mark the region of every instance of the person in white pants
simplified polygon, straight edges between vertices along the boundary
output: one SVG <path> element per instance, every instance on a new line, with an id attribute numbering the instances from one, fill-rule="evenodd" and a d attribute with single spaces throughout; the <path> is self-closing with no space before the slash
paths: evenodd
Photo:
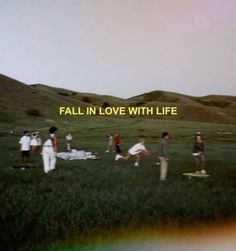
<path id="1" fill-rule="evenodd" d="M 44 172 L 47 173 L 55 169 L 56 167 L 56 162 L 57 144 L 57 140 L 55 132 L 58 130 L 56 127 L 51 127 L 49 130 L 49 135 L 45 141 L 43 145 L 42 155 L 44 168 Z"/>

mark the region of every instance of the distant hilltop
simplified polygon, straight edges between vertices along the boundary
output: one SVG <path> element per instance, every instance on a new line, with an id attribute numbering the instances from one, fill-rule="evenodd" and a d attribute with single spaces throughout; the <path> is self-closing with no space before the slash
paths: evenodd
<path id="1" fill-rule="evenodd" d="M 102 107 L 111 106 L 145 106 L 149 107 L 153 106 L 177 106 L 179 111 L 178 116 L 169 119 L 204 122 L 223 123 L 236 123 L 236 96 L 216 95 L 211 95 L 200 97 L 195 97 L 166 91 L 158 90 L 146 93 L 126 99 L 107 95 L 101 95 L 90 93 L 83 93 L 60 88 L 57 88 L 41 84 L 34 84 L 30 85 L 22 83 L 9 77 L 0 74 L 0 90 L 1 94 L 0 99 L 0 116 L 1 122 L 11 122 L 18 119 L 33 117 L 39 119 L 56 118 L 60 119 L 57 112 L 59 106 L 77 106 L 84 108 L 90 106 L 98 106 Z"/>

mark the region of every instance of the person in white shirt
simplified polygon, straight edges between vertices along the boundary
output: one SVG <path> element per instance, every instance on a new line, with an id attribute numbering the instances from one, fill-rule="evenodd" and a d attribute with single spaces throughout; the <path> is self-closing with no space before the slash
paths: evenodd
<path id="1" fill-rule="evenodd" d="M 134 145 L 128 150 L 128 154 L 125 156 L 123 156 L 119 154 L 116 155 L 115 159 L 116 161 L 120 159 L 128 160 L 131 156 L 135 156 L 135 161 L 134 166 L 139 166 L 139 162 L 141 158 L 141 153 L 142 153 L 147 156 L 149 153 L 145 146 L 145 140 L 140 138 L 139 143 L 138 143 Z"/>
<path id="2" fill-rule="evenodd" d="M 108 142 L 108 146 L 106 151 L 105 152 L 109 153 L 110 152 L 114 152 L 114 143 L 113 136 L 110 132 L 107 136 Z"/>
<path id="3" fill-rule="evenodd" d="M 44 172 L 47 173 L 50 171 L 54 170 L 56 167 L 56 162 L 57 144 L 57 138 L 55 133 L 58 129 L 55 127 L 51 127 L 49 130 L 49 134 L 42 146 L 43 147 L 42 154 L 44 168 Z"/>
<path id="4" fill-rule="evenodd" d="M 66 138 L 65 136 L 67 143 L 66 142 L 67 151 L 71 151 L 71 142 L 73 138 L 71 133 L 70 132 L 67 136 L 66 134 Z"/>
<path id="5" fill-rule="evenodd" d="M 37 151 L 39 152 L 41 148 L 42 142 L 41 135 L 40 137 L 40 132 L 38 131 L 36 131 L 36 139 L 38 144 Z"/>
<path id="6" fill-rule="evenodd" d="M 38 145 L 37 136 L 35 132 L 33 134 L 32 132 L 31 139 L 31 144 L 30 142 L 31 147 L 31 151 L 32 153 L 36 153 L 38 149 Z"/>
<path id="7" fill-rule="evenodd" d="M 21 163 L 24 164 L 29 163 L 30 161 L 30 144 L 31 140 L 29 135 L 29 131 L 24 131 L 24 135 L 20 138 L 19 143 L 20 147 L 21 159 Z"/>

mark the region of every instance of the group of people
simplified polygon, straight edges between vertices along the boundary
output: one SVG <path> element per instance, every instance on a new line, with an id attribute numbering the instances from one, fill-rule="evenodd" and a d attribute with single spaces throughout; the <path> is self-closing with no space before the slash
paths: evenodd
<path id="1" fill-rule="evenodd" d="M 168 165 L 169 157 L 167 147 L 167 142 L 170 136 L 171 135 L 167 132 L 163 132 L 162 137 L 159 144 L 158 153 L 158 157 L 159 161 L 158 164 L 160 164 L 160 179 L 161 181 L 165 181 L 167 177 Z M 194 137 L 193 147 L 192 150 L 192 154 L 194 157 L 197 171 L 195 172 L 198 173 L 206 174 L 205 167 L 204 146 L 204 144 L 202 136 L 200 132 L 197 132 Z M 149 153 L 145 146 L 145 141 L 144 139 L 140 139 L 138 143 L 134 145 L 129 149 L 127 154 L 124 156 L 118 153 L 116 154 L 115 159 L 117 161 L 120 159 L 128 160 L 131 156 L 135 156 L 135 161 L 134 166 L 139 166 L 139 162 L 141 158 L 141 153 L 148 157 Z"/>
<path id="2" fill-rule="evenodd" d="M 54 127 L 54 126 L 49 129 L 49 132 L 43 143 L 42 143 L 39 132 L 35 132 L 30 135 L 29 131 L 25 131 L 19 142 L 20 146 L 21 156 L 21 163 L 26 163 L 30 161 L 30 149 L 33 153 L 38 152 L 42 145 L 42 155 L 44 170 L 45 173 L 48 173 L 56 168 L 57 139 L 56 134 L 58 128 Z M 138 143 L 129 148 L 126 155 L 121 155 L 120 143 L 121 139 L 119 133 L 114 136 L 110 133 L 108 136 L 108 147 L 106 152 L 116 152 L 115 161 L 118 161 L 119 159 L 128 160 L 133 156 L 135 160 L 134 166 L 139 166 L 140 159 L 142 154 L 148 157 L 149 153 L 146 147 L 144 139 L 140 139 Z M 168 161 L 169 159 L 167 142 L 171 135 L 167 132 L 163 132 L 159 145 L 158 152 L 157 156 L 159 160 L 158 164 L 160 164 L 160 180 L 165 181 L 167 177 L 168 167 Z M 194 157 L 197 170 L 196 172 L 205 174 L 204 144 L 202 136 L 200 132 L 197 132 L 194 137 L 192 152 L 193 157 Z M 66 137 L 67 143 L 67 150 L 70 150 L 70 145 L 68 145 L 72 139 L 72 135 L 68 134 Z"/>
<path id="3" fill-rule="evenodd" d="M 23 136 L 22 136 L 19 141 L 20 149 L 21 156 L 20 154 L 22 164 L 25 164 L 30 162 L 30 152 L 35 153 L 39 152 L 41 148 L 42 141 L 41 140 L 40 132 L 38 131 L 33 132 L 32 131 L 31 136 L 29 131 L 24 131 L 24 132 Z"/>
<path id="4" fill-rule="evenodd" d="M 44 168 L 44 172 L 47 173 L 55 169 L 56 161 L 57 145 L 57 141 L 55 133 L 58 129 L 56 127 L 52 127 L 49 129 L 49 133 L 42 145 L 42 142 L 39 131 L 34 132 L 30 135 L 30 131 L 24 131 L 24 135 L 20 138 L 19 143 L 20 148 L 21 164 L 28 164 L 31 162 L 30 153 L 36 153 L 41 151 L 42 153 L 43 162 Z"/>
<path id="5" fill-rule="evenodd" d="M 110 133 L 107 135 L 108 143 L 107 150 L 105 152 L 109 153 L 110 152 L 116 152 L 118 154 L 122 152 L 120 147 L 120 143 L 121 139 L 119 134 L 115 134 L 114 137 L 112 133 Z M 115 145 L 115 149 L 114 147 Z"/>

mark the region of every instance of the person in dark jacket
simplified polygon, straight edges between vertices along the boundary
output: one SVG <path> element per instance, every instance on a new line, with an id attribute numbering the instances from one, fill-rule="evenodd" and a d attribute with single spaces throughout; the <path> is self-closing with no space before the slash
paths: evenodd
<path id="1" fill-rule="evenodd" d="M 113 139 L 115 143 L 116 149 L 116 153 L 119 154 L 121 153 L 120 144 L 121 139 L 119 134 L 116 134 L 113 138 Z"/>
<path id="2" fill-rule="evenodd" d="M 206 173 L 205 169 L 205 165 L 204 148 L 204 144 L 203 139 L 201 133 L 196 133 L 194 139 L 192 150 L 192 154 L 194 156 L 195 164 L 197 169 L 196 173 L 201 173 L 205 174 Z"/>
<path id="3" fill-rule="evenodd" d="M 158 158 L 160 161 L 160 179 L 161 181 L 165 181 L 167 176 L 168 166 L 168 160 L 169 160 L 168 156 L 167 145 L 167 141 L 169 138 L 169 133 L 167 132 L 163 132 L 162 135 L 162 139 L 160 141 L 159 145 Z"/>

